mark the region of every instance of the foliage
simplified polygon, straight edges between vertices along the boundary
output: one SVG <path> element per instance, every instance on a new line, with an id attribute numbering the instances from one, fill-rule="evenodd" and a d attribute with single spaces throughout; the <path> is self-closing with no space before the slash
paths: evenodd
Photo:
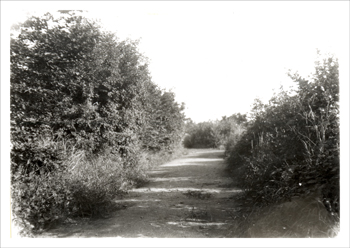
<path id="1" fill-rule="evenodd" d="M 139 162 L 142 166 L 143 169 L 147 171 L 148 170 L 152 169 L 159 165 L 163 164 L 169 161 L 182 156 L 188 154 L 188 150 L 184 148 L 181 144 L 178 144 L 172 151 L 164 150 L 159 151 L 159 152 L 143 150 L 139 157 Z M 141 184 L 145 181 L 141 180 L 140 184 Z"/>
<path id="2" fill-rule="evenodd" d="M 217 124 L 216 128 L 215 129 L 216 137 L 216 141 L 217 147 L 218 147 L 222 146 L 226 148 L 231 146 L 235 144 L 242 133 L 246 128 L 247 120 L 246 114 L 243 114 L 237 113 L 228 117 L 224 116 Z"/>
<path id="3" fill-rule="evenodd" d="M 214 127 L 213 123 L 209 122 L 203 122 L 195 125 L 189 130 L 188 131 L 189 135 L 185 136 L 184 142 L 184 146 L 188 148 L 213 148 L 216 146 L 215 141 Z"/>
<path id="4" fill-rule="evenodd" d="M 230 144 L 235 143 L 237 138 L 243 131 L 247 122 L 246 115 L 238 113 L 228 117 L 224 116 L 220 121 L 211 122 L 213 121 L 204 122 L 196 124 L 189 118 L 186 124 L 186 132 L 187 134 L 184 140 L 184 146 L 188 148 L 218 148 L 222 146 L 230 146 Z"/>
<path id="5" fill-rule="evenodd" d="M 142 147 L 148 150 L 158 152 L 162 150 L 172 151 L 175 150 L 177 145 L 181 142 L 184 132 L 184 115 L 182 112 L 184 109 L 184 103 L 180 106 L 175 101 L 175 95 L 171 92 L 164 92 L 154 85 L 148 84 L 148 89 L 147 94 L 148 94 L 143 103 L 145 109 L 143 113 L 144 115 L 144 124 L 140 134 L 142 142 Z"/>
<path id="6" fill-rule="evenodd" d="M 28 232 L 44 228 L 67 215 L 80 216 L 97 216 L 104 213 L 114 198 L 146 180 L 146 173 L 143 154 L 148 153 L 150 160 L 159 153 L 175 153 L 182 138 L 184 123 L 183 107 L 176 103 L 174 93 L 160 90 L 152 81 L 148 68 L 148 60 L 137 50 L 138 42 L 129 40 L 119 41 L 114 34 L 102 30 L 99 24 L 72 11 L 61 11 L 58 16 L 48 13 L 41 17 L 32 17 L 17 26 L 18 35 L 12 35 L 10 44 L 11 76 L 11 178 L 14 216 Z"/>
<path id="7" fill-rule="evenodd" d="M 46 176 L 36 175 L 33 171 L 27 175 L 17 173 L 13 175 L 12 192 L 12 207 L 15 214 L 15 222 L 23 228 L 22 233 L 26 235 L 30 234 L 34 231 L 41 230 L 47 228 L 61 220 L 66 215 L 69 213 L 68 204 L 70 200 L 69 187 L 66 178 L 64 178 L 62 173 L 48 173 L 44 175 Z"/>
<path id="8" fill-rule="evenodd" d="M 69 161 L 65 161 L 70 165 L 69 173 L 67 173 L 69 177 L 69 184 L 71 197 L 70 206 L 70 212 L 71 216 L 88 217 L 104 216 L 110 212 L 112 208 L 112 202 L 117 195 L 125 194 L 133 185 L 138 177 L 142 176 L 142 174 L 134 171 L 138 164 L 131 164 L 130 159 L 122 158 L 117 155 L 112 156 L 106 153 L 94 158 L 88 158 L 83 152 L 76 152 L 69 157 Z M 130 169 L 125 169 L 126 167 L 130 167 Z"/>
<path id="9" fill-rule="evenodd" d="M 339 110 L 338 101 L 339 97 L 338 62 L 336 58 L 330 57 L 316 64 L 316 71 L 310 80 L 303 79 L 298 74 L 290 75 L 298 85 L 298 90 L 288 92 L 282 89 L 280 93 L 273 96 L 267 105 L 257 100 L 253 106 L 251 118 L 247 130 L 235 145 L 227 150 L 229 166 L 238 178 L 239 184 L 247 190 L 247 200 L 256 203 L 269 204 L 288 200 L 292 197 L 318 192 L 322 197 L 328 210 L 339 215 Z"/>

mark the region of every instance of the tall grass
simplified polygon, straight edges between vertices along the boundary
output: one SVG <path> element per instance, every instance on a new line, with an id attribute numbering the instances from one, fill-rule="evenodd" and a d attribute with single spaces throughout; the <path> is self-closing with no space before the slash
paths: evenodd
<path id="1" fill-rule="evenodd" d="M 265 104 L 258 100 L 254 103 L 250 120 L 246 130 L 237 141 L 227 146 L 228 162 L 231 173 L 238 186 L 245 190 L 244 199 L 245 206 L 255 206 L 251 213 L 263 207 L 272 208 L 280 204 L 286 204 L 295 198 L 305 199 L 307 196 L 315 194 L 322 203 L 319 207 L 333 216 L 337 216 L 334 221 L 339 220 L 340 207 L 339 202 L 339 193 L 340 189 L 339 180 L 340 173 L 339 154 L 339 102 L 338 61 L 331 57 L 324 60 L 322 66 L 320 63 L 316 64 L 316 71 L 313 78 L 309 81 L 304 79 L 297 75 L 291 76 L 298 85 L 298 89 L 293 92 L 282 90 L 270 99 L 269 103 Z M 309 214 L 300 203 L 293 208 L 305 217 Z"/>
<path id="2" fill-rule="evenodd" d="M 30 236 L 62 222 L 67 218 L 86 217 L 91 218 L 108 216 L 115 209 L 116 205 L 114 200 L 127 194 L 130 189 L 141 186 L 147 182 L 147 172 L 154 167 L 179 156 L 183 155 L 185 151 L 181 146 L 177 146 L 173 151 L 147 152 L 135 146 L 128 156 L 124 157 L 110 149 L 93 155 L 85 150 L 78 149 L 70 140 L 58 139 L 48 133 L 39 137 L 33 145 L 35 150 L 55 152 L 59 154 L 60 168 L 52 171 L 47 170 L 43 173 L 39 173 L 44 169 L 35 170 L 27 174 L 20 170 L 14 171 L 12 178 L 12 196 L 13 212 L 15 223 L 22 228 L 21 235 Z M 44 161 L 46 157 L 40 159 Z"/>

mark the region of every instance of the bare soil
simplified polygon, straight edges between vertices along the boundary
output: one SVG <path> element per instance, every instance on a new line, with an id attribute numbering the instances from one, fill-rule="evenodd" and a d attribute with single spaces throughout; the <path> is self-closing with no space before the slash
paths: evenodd
<path id="1" fill-rule="evenodd" d="M 232 229 L 234 224 L 232 212 L 235 211 L 235 203 L 231 198 L 241 190 L 228 187 L 232 182 L 225 172 L 225 166 L 222 150 L 206 149 L 198 149 L 183 157 L 157 167 L 149 173 L 150 181 L 144 186 L 133 190 L 121 199 L 115 200 L 122 208 L 111 214 L 108 218 L 92 220 L 87 219 L 71 220 L 57 227 L 39 235 L 39 237 L 66 237 L 70 238 L 105 237 L 148 238 L 221 238 L 232 236 Z"/>

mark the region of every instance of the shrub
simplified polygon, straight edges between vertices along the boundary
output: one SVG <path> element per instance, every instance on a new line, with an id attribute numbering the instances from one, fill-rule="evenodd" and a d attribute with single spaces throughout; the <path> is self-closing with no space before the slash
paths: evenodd
<path id="1" fill-rule="evenodd" d="M 53 142 L 53 134 L 51 129 L 46 125 L 40 125 L 40 128 L 34 128 L 30 126 L 25 126 L 21 128 L 12 125 L 11 176 L 11 186 L 12 208 L 15 220 L 19 226 L 23 228 L 22 234 L 29 235 L 34 231 L 42 230 L 56 223 L 69 213 L 67 204 L 70 200 L 70 196 L 68 178 L 65 177 L 64 172 L 66 168 L 62 161 L 64 154 L 58 142 Z"/>
<path id="2" fill-rule="evenodd" d="M 316 192 L 320 194 L 328 210 L 339 215 L 339 116 L 338 62 L 332 56 L 316 64 L 316 72 L 310 81 L 304 79 L 297 75 L 290 75 L 298 84 L 298 89 L 293 92 L 282 91 L 273 97 L 267 105 L 258 100 L 254 104 L 250 121 L 246 131 L 236 144 L 227 147 L 228 162 L 232 172 L 240 175 L 238 184 L 246 190 L 247 200 L 261 205 L 266 205 L 288 201 L 294 196 L 301 196 Z"/>
<path id="3" fill-rule="evenodd" d="M 119 41 L 114 34 L 102 31 L 98 23 L 78 15 L 73 11 L 60 11 L 59 17 L 48 13 L 41 17 L 32 17 L 17 26 L 18 35 L 11 35 L 11 141 L 13 146 L 11 152 L 11 176 L 13 204 L 13 212 L 18 222 L 28 233 L 45 228 L 68 216 L 98 216 L 106 212 L 116 196 L 123 194 L 129 189 L 146 181 L 146 166 L 142 164 L 142 153 L 168 154 L 175 152 L 183 134 L 184 106 L 177 103 L 173 93 L 160 90 L 151 80 L 147 59 L 137 49 L 138 42 L 129 40 Z M 151 160 L 158 156 L 151 155 Z"/>
<path id="4" fill-rule="evenodd" d="M 25 175 L 19 171 L 13 175 L 12 186 L 13 210 L 17 222 L 23 229 L 24 233 L 34 233 L 50 227 L 54 224 L 58 223 L 68 217 L 99 217 L 104 216 L 113 210 L 113 199 L 124 194 L 135 185 L 146 178 L 145 170 L 143 170 L 139 164 L 134 164 L 137 160 L 122 158 L 118 155 L 102 154 L 94 158 L 87 155 L 83 150 L 74 150 L 69 152 L 64 162 L 68 167 L 64 170 L 41 174 L 37 174 L 33 171 Z"/>
<path id="5" fill-rule="evenodd" d="M 70 157 L 72 161 L 67 173 L 69 177 L 69 183 L 70 191 L 72 195 L 72 199 L 70 203 L 72 207 L 72 214 L 76 216 L 84 216 L 93 217 L 100 216 L 104 213 L 108 213 L 112 200 L 129 189 L 133 185 L 128 185 L 128 179 L 125 174 L 126 173 L 123 167 L 123 159 L 116 155 L 112 156 L 110 155 L 102 154 L 94 158 L 89 157 L 83 154 L 79 161 L 75 161 L 77 156 Z"/>
<path id="6" fill-rule="evenodd" d="M 15 222 L 22 228 L 22 235 L 29 235 L 36 231 L 39 231 L 49 227 L 57 223 L 69 214 L 69 204 L 72 198 L 69 190 L 70 188 L 69 180 L 60 173 L 48 173 L 45 175 L 37 175 L 33 172 L 30 172 L 27 176 L 20 173 L 13 174 L 11 193 L 13 201 L 12 204 Z"/>
<path id="7" fill-rule="evenodd" d="M 235 141 L 241 134 L 245 130 L 246 122 L 246 115 L 241 115 L 240 112 L 229 117 L 224 116 L 220 121 L 212 121 L 204 122 L 196 124 L 192 122 L 189 118 L 186 124 L 186 135 L 184 139 L 183 143 L 186 148 L 218 148 L 223 146 L 227 146 L 229 142 Z"/>
<path id="8" fill-rule="evenodd" d="M 189 132 L 189 133 L 190 134 L 185 137 L 184 142 L 185 147 L 190 148 L 213 148 L 216 146 L 214 130 L 214 124 L 210 122 L 204 122 L 196 124 L 194 127 L 193 126 Z"/>

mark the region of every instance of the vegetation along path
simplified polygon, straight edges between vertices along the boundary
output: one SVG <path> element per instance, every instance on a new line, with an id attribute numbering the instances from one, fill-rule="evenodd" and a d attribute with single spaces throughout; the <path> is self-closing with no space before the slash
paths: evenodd
<path id="1" fill-rule="evenodd" d="M 124 198 L 116 201 L 124 208 L 114 212 L 109 218 L 103 219 L 67 223 L 42 235 L 48 237 L 122 237 L 135 238 L 139 237 L 174 238 L 187 238 L 225 237 L 230 236 L 230 231 L 234 222 L 230 214 L 234 209 L 233 202 L 230 198 L 240 191 L 238 189 L 228 188 L 232 180 L 225 175 L 225 166 L 223 158 L 223 151 L 208 149 L 195 150 L 190 154 L 160 166 L 150 172 L 150 182 L 143 187 L 134 189 Z"/>

